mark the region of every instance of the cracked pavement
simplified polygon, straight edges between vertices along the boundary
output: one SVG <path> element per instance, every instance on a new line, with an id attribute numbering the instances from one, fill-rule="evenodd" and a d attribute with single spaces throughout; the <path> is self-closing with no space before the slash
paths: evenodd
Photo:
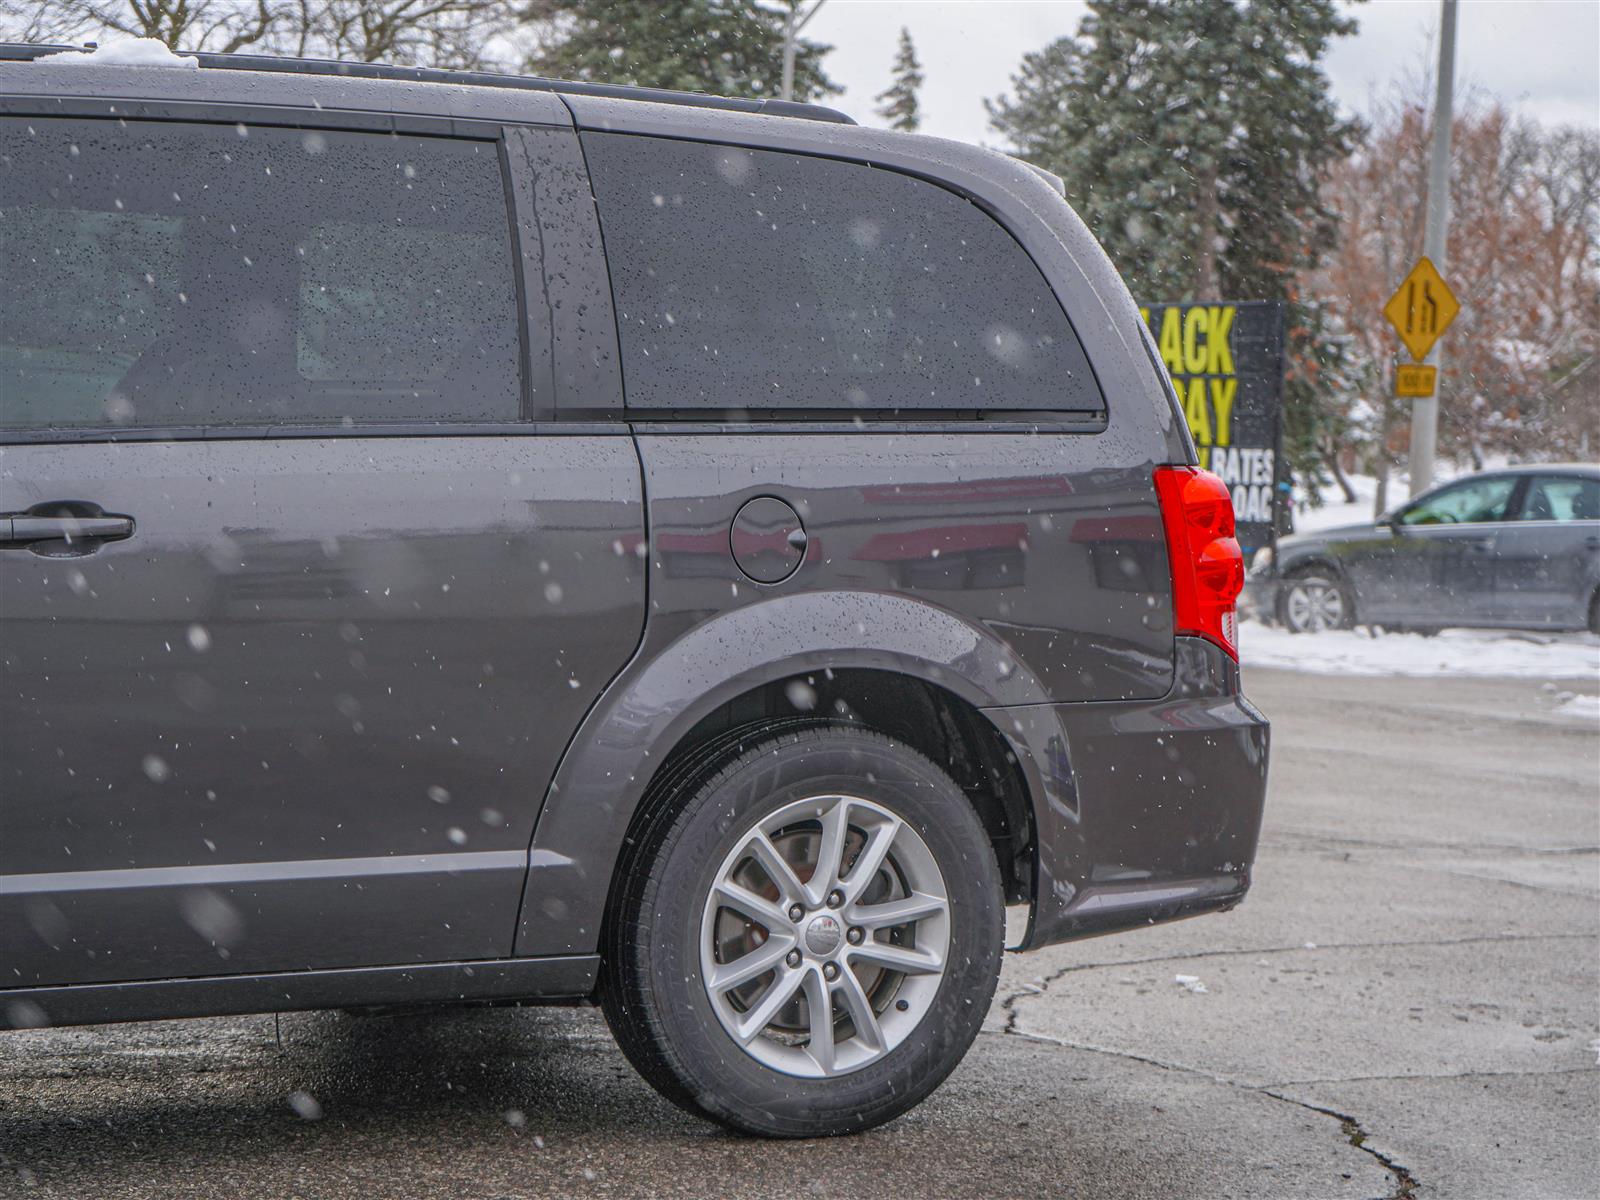
<path id="1" fill-rule="evenodd" d="M 723 1133 L 676 1112 L 633 1075 L 593 1010 L 507 1010 L 381 1018 L 320 1014 L 197 1021 L 14 1034 L 0 1040 L 0 1196 L 320 1197 L 761 1196 L 801 1195 L 1151 1197 L 1594 1197 L 1600 1186 L 1600 729 L 1551 717 L 1552 700 L 1535 682 L 1486 680 L 1335 678 L 1249 670 L 1246 689 L 1275 722 L 1273 780 L 1253 894 L 1236 912 L 1008 957 L 986 1028 L 963 1065 L 928 1102 L 883 1130 L 828 1142 L 761 1143 Z"/>

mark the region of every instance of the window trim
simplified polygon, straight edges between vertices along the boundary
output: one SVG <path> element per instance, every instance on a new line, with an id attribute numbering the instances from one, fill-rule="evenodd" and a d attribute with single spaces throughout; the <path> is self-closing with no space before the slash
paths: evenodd
<path id="1" fill-rule="evenodd" d="M 134 100 L 81 97 L 46 98 L 39 96 L 0 94 L 0 116 L 145 121 L 184 124 L 240 124 L 314 130 L 390 133 L 467 138 L 471 140 L 495 140 L 508 121 L 352 109 L 306 108 L 236 102 L 167 100 Z"/>
<path id="2" fill-rule="evenodd" d="M 547 422 L 556 415 L 554 363 L 547 357 L 537 364 L 530 349 L 530 305 L 543 304 L 546 323 L 554 323 L 543 278 L 543 253 L 536 234 L 530 246 L 523 237 L 522 218 L 533 220 L 533 214 L 522 212 L 507 145 L 508 134 L 516 128 L 562 129 L 551 125 L 512 125 L 502 121 L 348 110 L 308 110 L 245 104 L 179 101 L 118 101 L 75 97 L 46 101 L 43 97 L 0 95 L 0 119 L 17 118 L 136 121 L 192 126 L 250 125 L 311 131 L 371 133 L 493 143 L 503 191 L 517 323 L 518 414 L 513 422 L 473 422 L 415 421 L 346 425 L 337 418 L 288 424 L 93 427 L 61 426 L 21 427 L 0 423 L 0 445 L 132 441 L 249 440 L 270 436 L 303 437 L 423 436 L 423 430 L 473 429 L 482 436 L 536 422 Z M 534 405 L 536 375 L 547 399 L 542 405 Z M 530 287 L 532 273 L 539 273 L 539 287 Z"/>
<path id="3" fill-rule="evenodd" d="M 532 313 L 530 309 L 535 294 L 545 295 L 542 286 L 537 292 L 529 286 L 528 273 L 536 268 L 543 277 L 543 256 L 541 248 L 531 269 L 522 234 L 523 214 L 520 209 L 505 131 L 501 128 L 494 140 L 509 228 L 508 247 L 512 257 L 511 272 L 516 313 L 519 377 L 518 416 L 522 422 L 537 419 L 543 414 L 534 407 L 535 365 L 532 355 Z M 543 360 L 543 373 L 550 413 L 554 412 L 554 364 L 547 358 Z M 547 301 L 545 307 L 545 326 L 550 329 L 553 324 L 553 314 Z"/>
<path id="4" fill-rule="evenodd" d="M 1408 501 L 1395 512 L 1395 524 L 1400 529 L 1449 530 L 1497 527 L 1515 522 L 1514 514 L 1520 512 L 1527 490 L 1530 476 L 1513 473 L 1495 473 L 1463 477 L 1440 485 L 1421 496 Z M 1459 486 L 1464 487 L 1473 483 L 1495 482 L 1508 479 L 1513 483 L 1502 516 L 1492 521 L 1454 522 L 1417 525 L 1407 523 L 1403 519 L 1408 512 L 1430 498 Z"/>
<path id="5" fill-rule="evenodd" d="M 1515 514 L 1506 518 L 1504 523 L 1524 527 L 1532 526 L 1547 527 L 1569 527 L 1598 520 L 1600 517 L 1592 518 L 1581 517 L 1524 519 L 1522 514 L 1536 486 L 1546 481 L 1568 481 L 1600 487 L 1600 477 L 1573 471 L 1541 470 L 1524 473 L 1525 480 Z"/>
<path id="6" fill-rule="evenodd" d="M 586 143 L 595 135 L 728 147 L 755 153 L 815 159 L 904 176 L 936 187 L 975 207 L 1008 237 L 1039 275 L 1073 337 L 1100 402 L 1098 409 L 989 410 L 949 409 L 839 410 L 795 408 L 753 409 L 749 412 L 775 413 L 774 422 L 793 421 L 807 428 L 814 421 L 886 420 L 920 430 L 929 424 L 948 424 L 961 429 L 990 421 L 1098 434 L 1110 427 L 1110 404 L 1095 364 L 1054 281 L 1018 234 L 985 197 L 932 174 L 906 168 L 868 156 L 818 152 L 815 148 L 744 141 L 731 137 L 718 137 L 708 130 L 702 135 L 601 128 L 579 124 L 574 128 L 593 187 Z M 629 421 L 668 425 L 693 424 L 726 425 L 727 410 L 711 408 L 663 409 L 636 407 L 629 405 L 625 367 L 621 411 Z M 609 246 L 605 246 L 604 217 L 598 196 L 594 199 L 600 224 L 608 280 L 611 284 L 613 316 L 618 310 Z M 733 428 L 751 425 L 768 429 L 765 418 L 747 418 Z M 622 327 L 616 320 L 619 362 L 622 356 Z"/>
<path id="7" fill-rule="evenodd" d="M 303 424 L 162 427 L 72 428 L 0 429 L 0 446 L 80 444 L 142 444 L 151 443 L 372 438 L 515 437 L 560 434 L 628 434 L 625 421 L 586 420 L 578 421 L 545 418 L 510 422 L 408 422 L 376 423 L 352 427 Z"/>

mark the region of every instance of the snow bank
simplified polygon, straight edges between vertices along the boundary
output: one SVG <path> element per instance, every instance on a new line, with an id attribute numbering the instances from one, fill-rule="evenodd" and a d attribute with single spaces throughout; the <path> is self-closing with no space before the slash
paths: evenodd
<path id="1" fill-rule="evenodd" d="M 188 69 L 199 69 L 198 57 L 177 55 L 159 40 L 148 38 L 123 39 L 102 45 L 91 51 L 67 51 L 42 56 L 37 61 L 46 61 L 54 65 L 158 66 Z"/>
<path id="2" fill-rule="evenodd" d="M 1295 635 L 1252 620 L 1240 624 L 1240 656 L 1245 668 L 1270 667 L 1318 674 L 1495 677 L 1581 680 L 1600 684 L 1600 640 L 1589 634 L 1520 634 L 1492 631 L 1448 630 L 1435 637 L 1396 633 L 1371 636 L 1360 630 Z M 1574 702 L 1594 697 L 1574 697 Z"/>
<path id="3" fill-rule="evenodd" d="M 1600 695 L 1562 693 L 1558 697 L 1554 711 L 1558 716 L 1568 717 L 1583 721 L 1600 721 Z"/>

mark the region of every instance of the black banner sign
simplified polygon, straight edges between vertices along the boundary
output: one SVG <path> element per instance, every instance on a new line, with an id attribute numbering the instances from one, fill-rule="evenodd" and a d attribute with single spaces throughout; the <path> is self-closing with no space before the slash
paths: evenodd
<path id="1" fill-rule="evenodd" d="M 1272 542 L 1274 526 L 1283 505 L 1279 487 L 1280 413 L 1283 371 L 1284 313 L 1279 302 L 1198 302 L 1140 307 L 1169 373 L 1198 449 L 1201 465 L 1221 477 L 1231 488 L 1238 525 L 1238 538 L 1247 555 Z"/>

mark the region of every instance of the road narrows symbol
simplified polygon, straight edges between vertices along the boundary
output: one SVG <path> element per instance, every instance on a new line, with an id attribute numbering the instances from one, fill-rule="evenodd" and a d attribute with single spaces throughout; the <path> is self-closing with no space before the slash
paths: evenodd
<path id="1" fill-rule="evenodd" d="M 1456 317 L 1460 308 L 1458 300 L 1428 258 L 1424 255 L 1416 264 L 1384 307 L 1383 312 L 1395 329 L 1413 359 L 1421 361 Z"/>

